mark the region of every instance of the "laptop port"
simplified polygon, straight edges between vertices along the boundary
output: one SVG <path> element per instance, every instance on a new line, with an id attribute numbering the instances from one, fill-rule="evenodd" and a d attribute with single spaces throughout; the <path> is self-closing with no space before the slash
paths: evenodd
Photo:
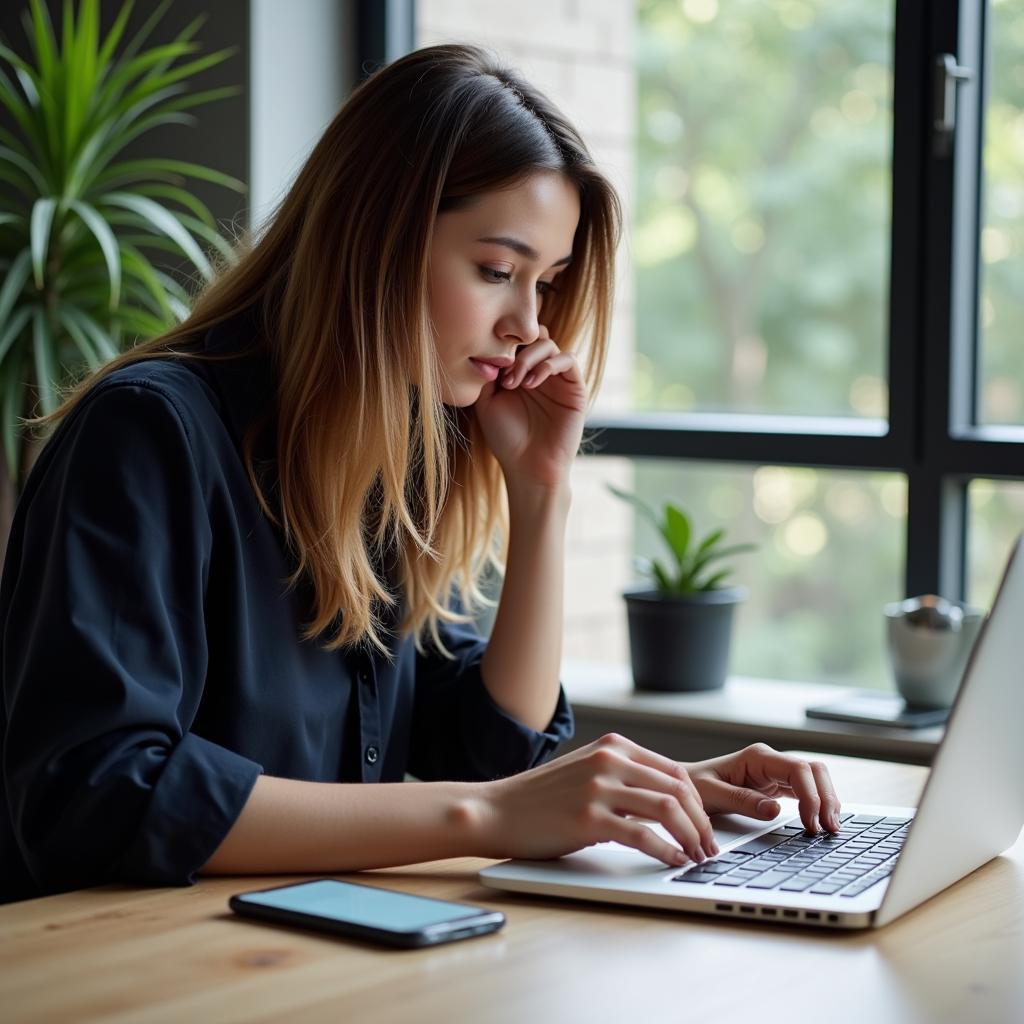
<path id="1" fill-rule="evenodd" d="M 831 922 L 838 922 L 839 918 L 837 914 L 831 913 L 828 916 L 828 920 Z"/>
<path id="2" fill-rule="evenodd" d="M 789 918 L 799 918 L 799 913 L 797 910 L 785 909 L 783 911 L 783 916 Z"/>
<path id="3" fill-rule="evenodd" d="M 754 914 L 756 909 L 752 906 L 741 905 L 739 908 L 742 913 Z"/>
<path id="4" fill-rule="evenodd" d="M 806 912 L 805 915 L 806 919 L 811 920 L 820 920 L 821 916 L 820 912 Z"/>
<path id="5" fill-rule="evenodd" d="M 730 904 L 720 903 L 715 903 L 715 909 L 721 911 L 725 911 L 729 912 L 733 911 L 734 907 Z"/>
<path id="6" fill-rule="evenodd" d="M 775 908 L 762 908 L 761 913 L 768 916 L 776 916 L 778 912 Z"/>

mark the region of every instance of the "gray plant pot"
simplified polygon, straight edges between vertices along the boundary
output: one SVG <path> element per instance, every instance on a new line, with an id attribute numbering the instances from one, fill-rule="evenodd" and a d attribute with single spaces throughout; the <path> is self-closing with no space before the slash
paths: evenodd
<path id="1" fill-rule="evenodd" d="M 730 587 L 687 595 L 669 596 L 648 588 L 628 588 L 623 594 L 627 608 L 631 660 L 634 685 L 637 690 L 668 692 L 712 690 L 723 686 L 727 677 L 734 607 L 748 595 L 745 587 Z"/>

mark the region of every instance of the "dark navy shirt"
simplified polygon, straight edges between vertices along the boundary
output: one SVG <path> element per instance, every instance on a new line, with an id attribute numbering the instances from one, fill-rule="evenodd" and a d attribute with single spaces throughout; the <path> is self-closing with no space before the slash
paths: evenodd
<path id="1" fill-rule="evenodd" d="M 248 426 L 274 408 L 271 360 L 244 316 L 214 328 L 201 343 L 207 351 L 240 355 L 224 362 L 149 360 L 122 368 L 95 386 L 44 447 L 17 506 L 0 585 L 0 636 L 3 703 L 0 721 L 0 902 L 115 881 L 190 884 L 235 822 L 259 774 L 322 782 L 402 781 L 406 772 L 422 780 L 485 780 L 525 770 L 550 756 L 573 727 L 563 691 L 549 728 L 537 733 L 497 707 L 483 685 L 479 666 L 487 642 L 471 627 L 447 625 L 441 631 L 454 662 L 434 650 L 418 655 L 411 638 L 388 631 L 393 661 L 363 647 L 327 653 L 318 640 L 302 641 L 299 633 L 313 609 L 308 588 L 286 589 L 292 566 L 279 531 L 263 513 L 241 459 L 242 439 Z M 260 468 L 272 472 L 273 434 L 265 431 L 256 452 Z M 396 627 L 401 607 L 385 614 L 384 625 Z"/>

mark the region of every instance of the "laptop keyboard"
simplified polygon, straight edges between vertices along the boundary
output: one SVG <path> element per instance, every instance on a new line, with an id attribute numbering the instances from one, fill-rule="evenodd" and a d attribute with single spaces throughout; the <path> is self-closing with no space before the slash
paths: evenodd
<path id="1" fill-rule="evenodd" d="M 783 826 L 700 864 L 692 866 L 671 880 L 691 884 L 709 884 L 762 891 L 771 890 L 851 897 L 859 895 L 888 876 L 892 871 L 906 836 L 911 819 L 896 817 L 857 816 L 849 813 L 840 815 L 840 833 L 807 834 L 799 823 Z"/>

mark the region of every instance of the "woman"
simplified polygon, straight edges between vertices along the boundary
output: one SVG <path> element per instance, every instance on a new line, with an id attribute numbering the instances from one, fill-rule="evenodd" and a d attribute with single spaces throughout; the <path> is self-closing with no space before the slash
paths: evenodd
<path id="1" fill-rule="evenodd" d="M 7 900 L 120 879 L 184 885 L 201 873 L 338 872 L 460 855 L 554 857 L 602 840 L 618 840 L 675 866 L 717 852 L 707 814 L 727 809 L 772 818 L 777 794 L 797 796 L 807 828 L 837 828 L 838 803 L 824 768 L 760 747 L 686 766 L 613 735 L 551 761 L 573 722 L 558 680 L 569 469 L 604 361 L 620 207 L 575 130 L 544 96 L 477 48 L 450 45 L 415 51 L 374 75 L 354 92 L 322 137 L 264 233 L 198 297 L 189 319 L 85 379 L 47 421 L 58 425 L 26 484 L 15 518 L 0 593 L 4 642 L 3 803 L 0 836 Z M 493 632 L 486 642 L 468 625 L 486 566 L 506 571 Z M 640 823 L 640 817 L 662 822 L 675 844 Z M 573 353 L 590 338 L 585 366 Z"/>

